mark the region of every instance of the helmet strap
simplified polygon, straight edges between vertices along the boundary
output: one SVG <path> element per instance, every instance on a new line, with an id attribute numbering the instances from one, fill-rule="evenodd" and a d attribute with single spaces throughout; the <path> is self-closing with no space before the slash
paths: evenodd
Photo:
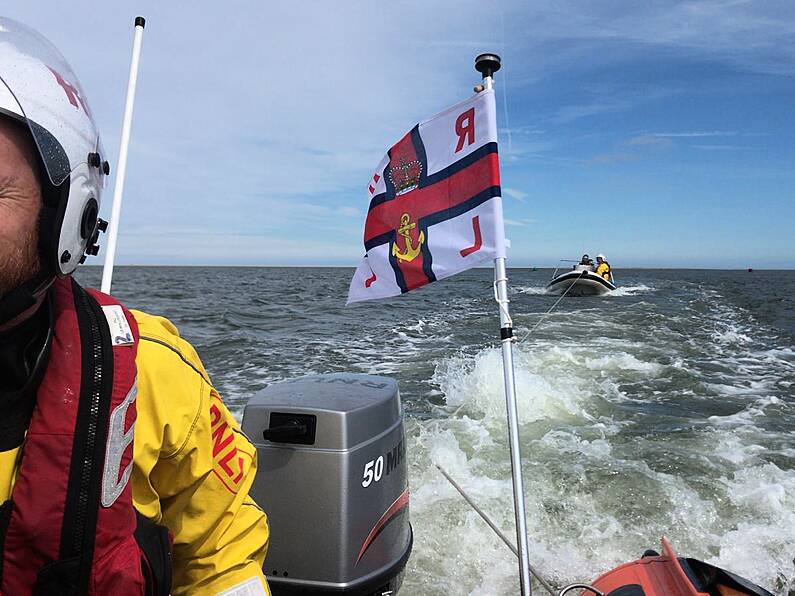
<path id="1" fill-rule="evenodd" d="M 43 301 L 44 295 L 54 281 L 54 277 L 42 273 L 13 290 L 0 300 L 0 329 L 13 327 L 16 323 L 15 318 L 20 322 L 36 311 Z"/>
<path id="2" fill-rule="evenodd" d="M 41 177 L 42 207 L 39 217 L 38 252 L 41 260 L 43 272 L 52 280 L 60 273 L 58 248 L 60 232 L 67 203 L 69 188 L 69 178 L 56 187 L 50 180 L 45 172 Z"/>

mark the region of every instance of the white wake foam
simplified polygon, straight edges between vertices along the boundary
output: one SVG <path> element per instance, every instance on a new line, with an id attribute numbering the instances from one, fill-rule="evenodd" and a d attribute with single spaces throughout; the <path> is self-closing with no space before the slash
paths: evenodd
<path id="1" fill-rule="evenodd" d="M 654 287 L 641 284 L 636 285 L 626 286 L 620 285 L 608 295 L 611 296 L 634 296 L 640 294 L 657 291 Z"/>
<path id="2" fill-rule="evenodd" d="M 537 295 L 545 295 L 547 294 L 545 286 L 513 286 L 512 289 L 515 292 L 520 294 Z"/>
<path id="3" fill-rule="evenodd" d="M 554 584 L 591 579 L 616 565 L 636 558 L 647 548 L 659 548 L 659 536 L 667 535 L 681 555 L 696 557 L 729 569 L 782 595 L 795 589 L 795 470 L 772 463 L 770 441 L 781 441 L 763 427 L 778 416 L 795 414 L 795 407 L 776 393 L 790 386 L 781 381 L 793 356 L 790 348 L 758 349 L 752 328 L 719 309 L 671 321 L 672 328 L 648 335 L 646 341 L 601 337 L 599 333 L 577 334 L 570 317 L 548 322 L 557 330 L 572 334 L 553 343 L 538 340 L 518 346 L 514 353 L 532 562 Z M 438 473 L 431 462 L 442 465 L 513 540 L 513 511 L 500 351 L 494 347 L 447 357 L 437 364 L 433 378 L 448 406 L 439 419 L 412 422 L 409 449 L 413 490 L 412 511 L 416 542 L 404 589 L 415 594 L 516 594 L 516 559 Z M 700 401 L 711 400 L 735 412 L 694 418 L 689 409 Z M 775 451 L 775 457 L 795 461 L 795 448 L 783 447 Z M 679 331 L 711 325 L 718 331 L 698 334 Z M 626 292 L 655 291 L 650 286 L 631 287 Z M 606 334 L 619 323 L 607 321 Z M 677 409 L 676 398 L 690 402 Z"/>
<path id="4" fill-rule="evenodd" d="M 643 284 L 624 286 L 619 285 L 616 289 L 608 294 L 608 296 L 633 296 L 656 291 L 656 288 Z M 513 286 L 512 291 L 519 294 L 534 295 L 547 295 L 546 286 Z"/>

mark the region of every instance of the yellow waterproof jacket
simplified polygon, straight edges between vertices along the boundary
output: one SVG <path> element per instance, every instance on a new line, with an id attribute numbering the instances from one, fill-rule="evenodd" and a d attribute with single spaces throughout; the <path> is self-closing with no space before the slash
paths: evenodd
<path id="1" fill-rule="evenodd" d="M 610 279 L 610 268 L 609 264 L 605 261 L 604 261 L 598 265 L 596 269 L 596 273 L 601 276 L 605 279 L 609 281 Z"/>
<path id="2" fill-rule="evenodd" d="M 265 514 L 248 495 L 256 472 L 256 451 L 221 400 L 193 347 L 179 336 L 177 329 L 166 319 L 132 310 L 139 327 L 141 339 L 136 360 L 138 373 L 137 419 L 134 435 L 134 466 L 131 480 L 134 506 L 145 517 L 169 528 L 173 536 L 173 569 L 172 594 L 197 596 L 223 593 L 224 596 L 270 594 L 261 568 L 268 548 L 269 530 Z M 19 462 L 20 449 L 0 453 L 0 503 L 10 498 Z"/>

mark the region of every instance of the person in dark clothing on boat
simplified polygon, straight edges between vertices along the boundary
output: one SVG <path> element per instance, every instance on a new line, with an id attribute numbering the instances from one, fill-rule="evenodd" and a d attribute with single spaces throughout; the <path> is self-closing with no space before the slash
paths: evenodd
<path id="1" fill-rule="evenodd" d="M 579 266 L 583 266 L 588 267 L 588 271 L 593 271 L 593 259 L 586 254 L 584 254 L 577 265 L 573 266 L 572 269 L 576 269 Z"/>

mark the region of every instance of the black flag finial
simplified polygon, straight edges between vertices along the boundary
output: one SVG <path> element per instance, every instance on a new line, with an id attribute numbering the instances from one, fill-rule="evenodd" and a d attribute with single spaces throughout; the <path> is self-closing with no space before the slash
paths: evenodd
<path id="1" fill-rule="evenodd" d="M 475 60 L 475 69 L 482 74 L 483 78 L 490 77 L 501 68 L 501 59 L 499 55 L 492 53 L 485 53 L 477 56 Z"/>

